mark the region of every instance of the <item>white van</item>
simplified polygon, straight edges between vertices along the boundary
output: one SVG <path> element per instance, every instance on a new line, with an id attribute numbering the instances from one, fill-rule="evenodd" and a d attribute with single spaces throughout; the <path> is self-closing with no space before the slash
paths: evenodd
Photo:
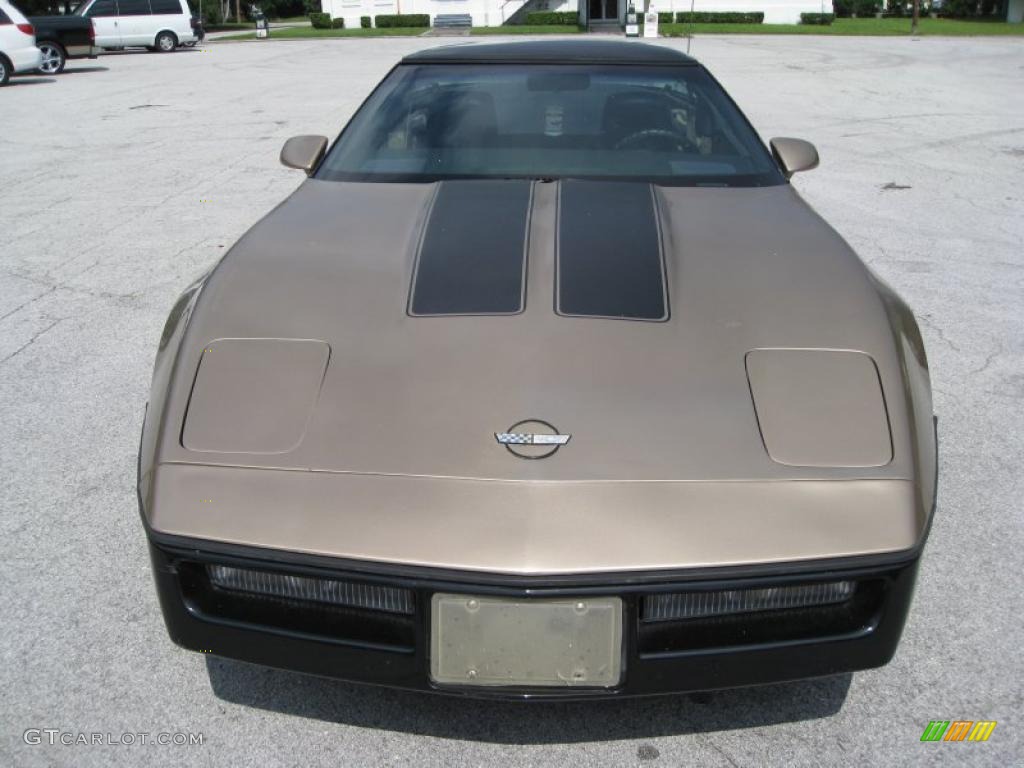
<path id="1" fill-rule="evenodd" d="M 11 74 L 34 71 L 42 62 L 42 53 L 36 45 L 34 28 L 19 10 L 4 0 L 0 0 L 0 85 L 6 85 Z"/>
<path id="2" fill-rule="evenodd" d="M 95 31 L 95 45 L 102 48 L 144 47 L 158 52 L 172 52 L 180 45 L 197 41 L 191 22 L 191 13 L 186 0 L 87 0 L 75 11 L 76 15 L 88 17 L 93 20 Z"/>

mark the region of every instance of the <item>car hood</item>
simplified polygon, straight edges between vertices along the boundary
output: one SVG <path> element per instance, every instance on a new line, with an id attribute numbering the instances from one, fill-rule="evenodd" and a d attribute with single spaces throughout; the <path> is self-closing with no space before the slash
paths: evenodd
<path id="1" fill-rule="evenodd" d="M 555 263 L 567 263 L 570 245 L 558 219 L 568 209 L 560 183 L 531 184 L 526 233 L 528 252 L 522 306 L 503 313 L 444 314 L 414 315 L 417 261 L 433 226 L 457 235 L 439 247 L 485 261 L 522 223 L 513 200 L 458 201 L 440 225 L 429 213 L 438 203 L 439 185 L 346 183 L 310 181 L 245 235 L 206 281 L 192 315 L 176 371 L 177 397 L 170 414 L 184 416 L 192 397 L 192 414 L 177 434 L 185 438 L 164 457 L 179 461 L 379 474 L 519 480 L 673 480 L 746 479 L 864 474 L 864 467 L 796 467 L 773 461 L 766 450 L 750 388 L 747 354 L 758 349 L 856 350 L 874 360 L 893 422 L 900 418 L 900 367 L 891 329 L 872 277 L 842 239 L 787 186 L 751 189 L 650 187 L 636 184 L 651 196 L 664 273 L 665 312 L 641 319 L 558 314 Z M 224 363 L 228 373 L 195 378 L 203 352 L 235 339 L 266 340 L 260 354 L 271 368 L 296 374 L 277 385 L 304 392 L 294 404 L 270 398 L 290 423 L 280 445 L 247 439 L 242 418 L 229 409 L 269 374 Z M 544 420 L 572 440 L 544 461 L 523 461 L 494 438 L 522 420 Z M 906 475 L 905 436 L 896 431 L 896 452 L 868 474 Z M 458 241 L 473 222 L 495 234 L 488 251 Z M 458 293 L 476 289 L 451 273 L 449 298 L 459 310 Z M 297 357 L 269 340 L 308 340 Z M 630 210 L 614 226 L 630 232 Z"/>
<path id="2" fill-rule="evenodd" d="M 552 182 L 527 184 L 527 201 L 505 189 L 443 184 L 374 184 L 309 181 L 244 236 L 213 271 L 178 301 L 161 341 L 140 461 L 140 494 L 152 532 L 367 560 L 516 573 L 582 572 L 793 560 L 908 549 L 921 537 L 931 503 L 931 430 L 926 369 L 912 317 L 893 320 L 892 296 L 790 186 L 736 189 Z M 556 452 L 538 461 L 519 458 L 495 439 L 523 420 L 543 420 L 571 439 Z M 586 285 L 590 254 L 608 279 Z"/>

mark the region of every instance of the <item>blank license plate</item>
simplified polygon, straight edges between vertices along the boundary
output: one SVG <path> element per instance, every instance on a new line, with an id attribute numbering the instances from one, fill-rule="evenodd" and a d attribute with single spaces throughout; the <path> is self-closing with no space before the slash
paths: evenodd
<path id="1" fill-rule="evenodd" d="M 440 684 L 474 686 L 565 686 L 610 687 L 620 683 L 622 671 L 622 600 L 614 597 L 559 599 L 508 599 L 437 593 L 432 598 L 431 652 L 431 679 Z"/>

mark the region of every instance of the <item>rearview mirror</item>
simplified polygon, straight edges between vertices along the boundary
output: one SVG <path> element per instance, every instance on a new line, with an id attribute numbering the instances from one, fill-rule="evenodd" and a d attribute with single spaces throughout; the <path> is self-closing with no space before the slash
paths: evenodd
<path id="1" fill-rule="evenodd" d="M 816 149 L 813 144 L 803 140 L 792 138 L 775 138 L 770 141 L 771 149 L 777 161 L 782 168 L 787 179 L 797 172 L 811 170 L 817 167 L 819 163 L 819 157 Z"/>
<path id="2" fill-rule="evenodd" d="M 300 135 L 288 139 L 281 150 L 280 157 L 281 163 L 287 167 L 303 170 L 307 175 L 311 174 L 325 153 L 328 143 L 328 139 L 322 136 L 312 135 Z"/>

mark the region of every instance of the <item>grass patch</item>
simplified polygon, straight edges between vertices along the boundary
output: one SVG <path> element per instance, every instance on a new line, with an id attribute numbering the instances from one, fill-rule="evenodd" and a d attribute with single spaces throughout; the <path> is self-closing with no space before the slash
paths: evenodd
<path id="1" fill-rule="evenodd" d="M 403 27 L 385 28 L 325 29 L 315 29 L 311 27 L 294 27 L 296 28 L 275 29 L 271 30 L 270 39 L 338 38 L 349 37 L 417 36 L 423 34 L 427 28 L 409 28 Z M 255 32 L 245 34 L 225 36 L 216 41 L 250 40 L 255 38 Z"/>
<path id="2" fill-rule="evenodd" d="M 577 25 L 504 25 L 495 27 L 473 27 L 471 31 L 472 35 L 531 35 L 554 34 L 576 34 L 581 31 Z"/>
<path id="3" fill-rule="evenodd" d="M 910 34 L 911 18 L 858 19 L 836 19 L 831 26 L 814 25 L 748 24 L 676 24 L 659 25 L 659 33 L 664 36 L 682 36 L 690 33 L 699 34 L 817 35 L 848 36 L 905 36 Z M 924 36 L 1024 36 L 1024 24 L 1012 24 L 994 21 L 922 18 L 919 23 L 919 34 Z"/>

